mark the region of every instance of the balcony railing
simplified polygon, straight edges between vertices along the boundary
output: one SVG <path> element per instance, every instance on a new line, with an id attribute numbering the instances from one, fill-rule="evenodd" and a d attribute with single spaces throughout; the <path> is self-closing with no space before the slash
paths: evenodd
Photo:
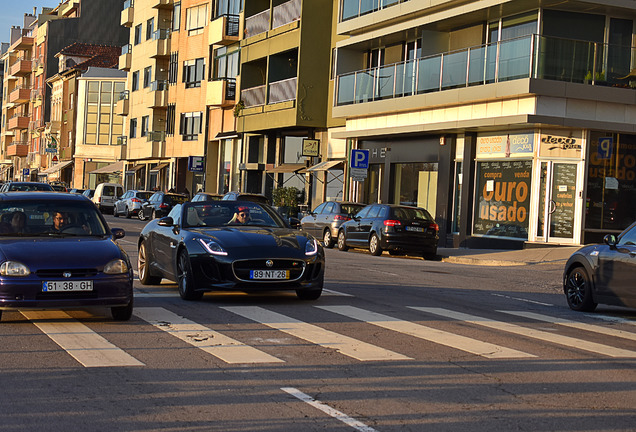
<path id="1" fill-rule="evenodd" d="M 127 9 L 131 7 L 134 7 L 134 1 L 132 0 L 126 0 L 123 5 L 123 10 Z"/>
<path id="2" fill-rule="evenodd" d="M 152 40 L 161 40 L 168 39 L 170 38 L 171 30 L 169 29 L 156 29 L 152 34 Z"/>
<path id="3" fill-rule="evenodd" d="M 296 99 L 297 78 L 295 77 L 289 79 L 273 82 L 269 84 L 269 104 L 283 102 Z"/>
<path id="4" fill-rule="evenodd" d="M 633 47 L 621 46 L 548 37 L 532 35 L 456 51 L 443 53 L 337 76 L 336 91 L 336 106 L 394 98 L 458 88 L 526 78 L 533 78 L 599 85 L 610 85 L 622 87 L 636 86 L 636 78 L 630 78 L 630 67 L 629 60 Z"/>
<path id="5" fill-rule="evenodd" d="M 342 5 L 340 17 L 340 21 L 343 21 L 374 12 L 409 0 L 342 0 Z"/>
<path id="6" fill-rule="evenodd" d="M 272 28 L 276 28 L 300 19 L 301 15 L 301 0 L 290 0 L 273 8 L 273 17 Z"/>
<path id="7" fill-rule="evenodd" d="M 244 103 L 245 107 L 251 107 L 265 105 L 266 101 L 266 95 L 267 85 L 262 85 L 260 86 L 254 87 L 242 90 L 241 93 L 241 98 Z"/>
<path id="8" fill-rule="evenodd" d="M 235 37 L 239 36 L 240 20 L 240 15 L 233 15 L 229 14 L 225 15 L 226 21 L 226 35 L 229 36 Z"/>
<path id="9" fill-rule="evenodd" d="M 268 31 L 270 23 L 270 17 L 271 13 L 269 9 L 267 9 L 257 14 L 252 16 L 245 19 L 245 36 L 248 37 L 254 36 Z"/>
<path id="10" fill-rule="evenodd" d="M 168 88 L 168 81 L 166 80 L 155 80 L 157 81 L 152 81 L 150 84 L 150 91 L 160 91 L 167 90 Z"/>

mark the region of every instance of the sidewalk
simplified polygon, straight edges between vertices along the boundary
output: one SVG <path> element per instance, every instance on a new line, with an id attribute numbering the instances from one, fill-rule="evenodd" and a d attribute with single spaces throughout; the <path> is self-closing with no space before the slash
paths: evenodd
<path id="1" fill-rule="evenodd" d="M 564 264 L 574 251 L 578 250 L 582 246 L 568 246 L 566 247 L 551 247 L 533 248 L 518 250 L 505 250 L 450 248 L 438 248 L 438 254 L 444 262 L 474 265 L 501 266 L 512 266 L 531 265 L 543 263 L 560 263 Z"/>

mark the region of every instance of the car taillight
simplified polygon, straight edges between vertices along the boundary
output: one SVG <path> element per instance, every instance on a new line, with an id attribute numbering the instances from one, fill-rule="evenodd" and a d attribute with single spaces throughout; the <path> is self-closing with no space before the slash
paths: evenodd
<path id="1" fill-rule="evenodd" d="M 132 202 L 139 203 L 143 202 L 141 200 L 136 198 L 132 198 L 131 201 Z"/>
<path id="2" fill-rule="evenodd" d="M 393 226 L 391 227 L 400 226 L 402 225 L 400 221 L 398 220 L 384 220 L 384 222 L 383 222 L 385 226 Z"/>
<path id="3" fill-rule="evenodd" d="M 347 221 L 351 219 L 350 217 L 341 215 L 335 215 L 334 220 L 337 221 Z"/>
<path id="4" fill-rule="evenodd" d="M 166 204 L 163 203 L 159 205 L 159 208 L 164 209 L 168 208 L 170 207 Z"/>
<path id="5" fill-rule="evenodd" d="M 431 229 L 435 229 L 433 230 L 438 231 L 439 229 L 439 228 L 438 224 L 434 223 L 433 223 L 428 227 Z"/>

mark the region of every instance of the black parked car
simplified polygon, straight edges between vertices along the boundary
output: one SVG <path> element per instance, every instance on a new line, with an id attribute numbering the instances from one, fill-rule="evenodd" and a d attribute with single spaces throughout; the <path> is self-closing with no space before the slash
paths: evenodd
<path id="1" fill-rule="evenodd" d="M 188 201 L 189 197 L 185 194 L 169 193 L 160 191 L 156 191 L 146 202 L 144 202 L 138 212 L 138 218 L 142 221 L 166 216 L 176 204 L 180 204 Z"/>
<path id="2" fill-rule="evenodd" d="M 225 194 L 222 198 L 222 200 L 226 200 L 237 201 L 239 200 L 244 201 L 250 201 L 265 204 L 269 204 L 269 200 L 265 195 L 254 193 L 246 193 L 242 192 L 230 191 Z"/>
<path id="3" fill-rule="evenodd" d="M 439 227 L 428 211 L 422 208 L 396 205 L 376 204 L 371 204 L 361 210 L 350 220 L 344 223 L 339 229 L 337 242 L 339 250 L 345 251 L 350 247 L 369 248 L 370 253 L 377 256 L 382 254 L 383 250 L 388 250 L 392 255 L 410 252 L 420 254 L 426 258 L 432 258 L 436 256 L 439 237 L 438 235 Z"/>
<path id="4" fill-rule="evenodd" d="M 23 191 L 55 191 L 50 184 L 41 182 L 31 182 L 27 181 L 23 182 L 15 181 L 8 181 L 10 182 L 3 183 L 0 187 L 0 192 Z"/>
<path id="5" fill-rule="evenodd" d="M 366 205 L 364 204 L 349 202 L 343 202 L 331 201 L 320 204 L 311 212 L 300 220 L 302 229 L 318 238 L 322 238 L 324 247 L 330 248 L 334 246 L 340 226 L 351 218 Z"/>
<path id="6" fill-rule="evenodd" d="M 267 205 L 244 201 L 185 202 L 176 205 L 167 217 L 149 222 L 141 232 L 138 244 L 138 265 L 139 279 L 142 284 L 158 284 L 163 277 L 177 282 L 180 296 L 187 300 L 200 299 L 205 291 L 216 290 L 262 291 L 267 290 L 294 290 L 299 299 L 314 300 L 321 296 L 324 280 L 324 250 L 313 236 L 290 228 L 277 212 Z"/>
<path id="7" fill-rule="evenodd" d="M 192 202 L 207 201 L 217 201 L 222 199 L 224 195 L 211 193 L 203 192 L 198 192 L 191 200 Z"/>
<path id="8" fill-rule="evenodd" d="M 566 264 L 563 277 L 564 292 L 570 308 L 577 311 L 594 311 L 599 303 L 619 306 L 636 307 L 636 286 L 633 279 L 636 274 L 636 223 L 633 223 L 617 237 L 613 235 L 605 235 L 604 244 L 586 246 L 576 251 L 569 259 Z"/>

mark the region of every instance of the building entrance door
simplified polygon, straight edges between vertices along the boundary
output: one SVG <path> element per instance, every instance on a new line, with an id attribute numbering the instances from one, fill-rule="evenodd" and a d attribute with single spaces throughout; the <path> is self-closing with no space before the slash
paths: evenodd
<path id="1" fill-rule="evenodd" d="M 536 240 L 548 242 L 574 243 L 575 208 L 576 204 L 577 164 L 549 161 L 541 163 L 540 194 Z"/>

